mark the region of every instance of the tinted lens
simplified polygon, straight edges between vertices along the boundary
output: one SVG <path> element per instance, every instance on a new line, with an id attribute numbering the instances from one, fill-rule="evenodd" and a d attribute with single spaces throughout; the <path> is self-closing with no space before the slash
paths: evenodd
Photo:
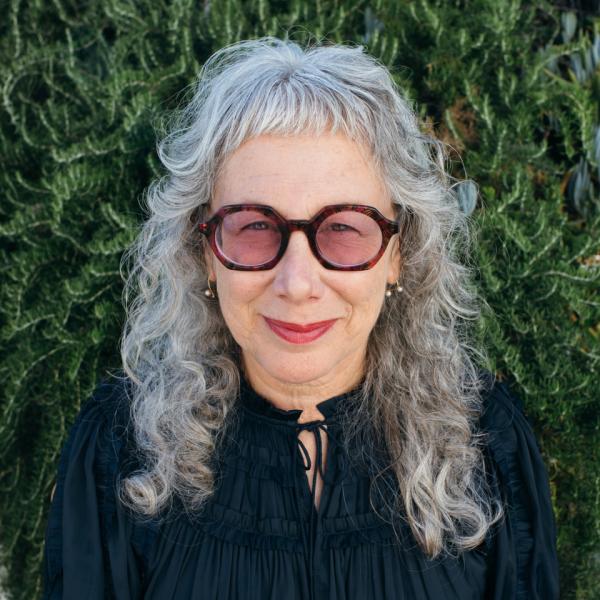
<path id="1" fill-rule="evenodd" d="M 277 221 L 272 217 L 255 210 L 244 210 L 227 214 L 216 232 L 216 242 L 223 255 L 236 264 L 244 266 L 255 266 L 271 261 L 277 254 L 282 240 Z"/>
<path id="2" fill-rule="evenodd" d="M 382 241 L 382 232 L 377 222 L 371 217 L 359 211 L 344 210 L 330 215 L 322 222 L 318 229 L 316 238 L 318 247 L 324 258 L 330 262 L 340 266 L 352 266 L 361 264 L 369 261 L 377 254 L 381 247 Z"/>

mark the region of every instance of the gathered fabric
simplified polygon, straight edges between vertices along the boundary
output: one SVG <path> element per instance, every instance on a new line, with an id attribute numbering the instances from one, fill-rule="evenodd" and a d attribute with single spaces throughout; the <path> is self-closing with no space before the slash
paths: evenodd
<path id="1" fill-rule="evenodd" d="M 506 517 L 490 529 L 484 544 L 470 551 L 429 559 L 418 546 L 407 523 L 400 519 L 393 525 L 382 517 L 383 507 L 372 494 L 372 474 L 349 461 L 339 411 L 353 402 L 357 389 L 321 402 L 316 406 L 325 419 L 298 423 L 302 410 L 280 410 L 254 391 L 246 381 L 242 379 L 236 420 L 218 453 L 215 492 L 196 514 L 175 503 L 173 510 L 159 518 L 142 519 L 120 505 L 116 493 L 119 478 L 136 468 L 137 452 L 130 432 L 128 397 L 121 379 L 101 383 L 82 409 L 65 442 L 58 467 L 56 489 L 49 512 L 44 553 L 44 600 L 139 600 L 270 600 L 312 600 L 326 598 L 333 600 L 481 600 L 553 600 L 559 598 L 555 523 L 551 504 L 547 472 L 538 445 L 519 398 L 511 394 L 505 384 L 489 381 L 479 425 L 489 436 L 484 451 L 489 488 L 505 501 Z M 298 434 L 305 430 L 314 434 L 316 451 L 314 461 Z M 318 475 L 323 481 L 318 510 L 315 501 Z M 327 436 L 327 450 L 323 452 L 322 433 Z M 307 473 L 313 469 L 310 487 Z"/>

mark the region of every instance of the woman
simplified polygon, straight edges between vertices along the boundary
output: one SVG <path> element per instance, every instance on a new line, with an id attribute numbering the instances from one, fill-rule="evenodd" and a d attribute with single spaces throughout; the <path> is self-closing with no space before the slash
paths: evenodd
<path id="1" fill-rule="evenodd" d="M 558 598 L 556 536 L 546 470 L 521 402 L 475 362 L 486 355 L 472 343 L 467 325 L 480 315 L 468 268 L 456 258 L 456 247 L 467 248 L 469 233 L 445 173 L 442 145 L 425 134 L 385 68 L 358 47 L 326 45 L 303 49 L 294 43 L 266 38 L 227 46 L 206 62 L 195 94 L 158 148 L 169 175 L 151 186 L 148 193 L 149 216 L 129 257 L 134 260 L 125 291 L 127 321 L 122 341 L 123 374 L 104 381 L 82 409 L 63 449 L 48 525 L 45 552 L 45 599 L 310 599 Z"/>

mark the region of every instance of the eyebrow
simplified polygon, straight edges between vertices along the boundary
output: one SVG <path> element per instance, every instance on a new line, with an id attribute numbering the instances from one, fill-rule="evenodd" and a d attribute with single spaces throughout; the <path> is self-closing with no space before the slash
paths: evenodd
<path id="1" fill-rule="evenodd" d="M 280 210 L 264 199 L 258 198 L 249 198 L 245 197 L 237 201 L 227 201 L 222 203 L 222 206 L 229 205 L 254 204 L 259 204 Z M 323 206 L 328 206 L 342 204 L 347 204 L 362 205 L 375 206 L 364 199 L 350 198 L 345 198 L 343 199 L 327 201 Z"/>

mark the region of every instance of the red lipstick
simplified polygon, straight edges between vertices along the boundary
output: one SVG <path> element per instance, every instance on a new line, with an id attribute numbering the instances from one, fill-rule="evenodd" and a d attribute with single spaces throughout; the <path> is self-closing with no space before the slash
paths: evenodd
<path id="1" fill-rule="evenodd" d="M 324 335 L 333 325 L 337 319 L 322 321 L 304 325 L 277 320 L 264 317 L 271 330 L 283 339 L 291 343 L 300 344 L 308 343 Z"/>

